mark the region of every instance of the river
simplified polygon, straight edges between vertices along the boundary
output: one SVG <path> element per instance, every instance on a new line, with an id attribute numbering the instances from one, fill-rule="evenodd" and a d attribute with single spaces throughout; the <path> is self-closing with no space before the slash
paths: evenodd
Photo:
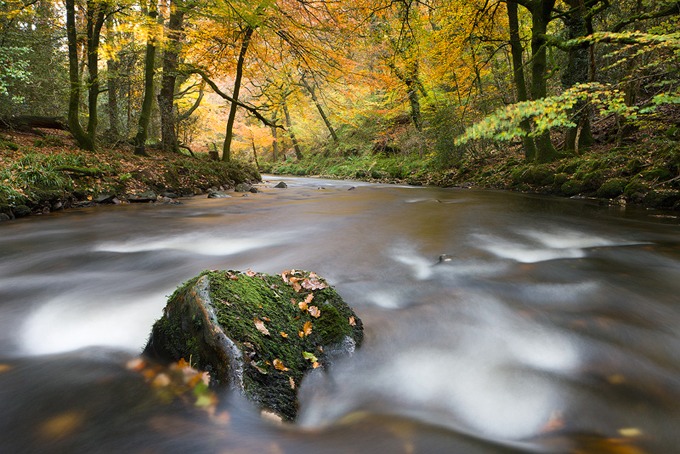
<path id="1" fill-rule="evenodd" d="M 405 453 L 494 453 L 498 452 L 677 453 L 680 440 L 680 222 L 668 213 L 602 206 L 592 202 L 502 192 L 384 185 L 286 177 L 287 189 L 272 188 L 278 178 L 262 184 L 260 193 L 223 199 L 191 198 L 178 205 L 131 205 L 82 209 L 0 223 L 0 452 L 15 453 Z M 225 391 L 219 397 L 220 418 L 209 418 L 185 404 L 156 405 L 149 384 L 125 365 L 141 351 L 167 297 L 178 285 L 204 269 L 248 269 L 275 274 L 290 268 L 313 270 L 328 280 L 364 320 L 364 347 L 325 376 L 307 380 L 300 388 L 301 412 L 296 425 L 279 425 L 268 421 L 239 396 Z"/>

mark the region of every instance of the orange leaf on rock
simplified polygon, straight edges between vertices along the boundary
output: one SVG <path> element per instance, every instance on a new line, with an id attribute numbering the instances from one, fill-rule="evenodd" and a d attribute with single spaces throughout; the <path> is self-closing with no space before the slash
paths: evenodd
<path id="1" fill-rule="evenodd" d="M 301 311 L 306 311 L 308 308 L 308 303 L 305 301 L 301 301 L 298 303 L 298 307 L 299 307 Z"/>
<path id="2" fill-rule="evenodd" d="M 249 270 L 248 268 L 245 274 L 250 277 L 252 277 L 256 276 L 257 273 L 252 271 L 249 267 Z"/>
<path id="3" fill-rule="evenodd" d="M 308 321 L 304 323 L 302 331 L 305 337 L 311 334 L 312 330 L 312 322 L 310 321 Z"/>
<path id="4" fill-rule="evenodd" d="M 286 338 L 290 337 L 288 335 L 288 334 L 283 331 L 280 332 L 281 337 Z"/>
<path id="5" fill-rule="evenodd" d="M 320 317 L 321 313 L 321 312 L 317 306 L 310 306 L 308 309 L 309 314 L 313 317 L 318 318 Z"/>
<path id="6" fill-rule="evenodd" d="M 280 371 L 287 371 L 289 370 L 279 358 L 273 360 L 273 364 L 275 368 L 276 369 Z"/>
<path id="7" fill-rule="evenodd" d="M 356 326 L 356 320 L 354 316 L 350 316 L 349 319 L 349 325 L 354 326 Z"/>

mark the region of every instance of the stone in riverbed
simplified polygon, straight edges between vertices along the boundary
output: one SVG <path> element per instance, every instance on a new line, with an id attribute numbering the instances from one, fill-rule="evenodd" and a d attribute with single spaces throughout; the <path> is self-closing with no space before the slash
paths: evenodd
<path id="1" fill-rule="evenodd" d="M 336 358 L 349 355 L 361 344 L 363 337 L 362 323 L 353 311 L 325 281 L 313 273 L 291 270 L 278 275 L 233 271 L 207 271 L 185 283 L 168 300 L 163 317 L 154 324 L 151 337 L 144 351 L 146 355 L 170 361 L 176 361 L 183 358 L 200 369 L 209 371 L 212 385 L 237 389 L 262 409 L 272 411 L 286 420 L 293 420 L 298 412 L 297 389 L 307 371 L 317 368 L 325 368 Z"/>

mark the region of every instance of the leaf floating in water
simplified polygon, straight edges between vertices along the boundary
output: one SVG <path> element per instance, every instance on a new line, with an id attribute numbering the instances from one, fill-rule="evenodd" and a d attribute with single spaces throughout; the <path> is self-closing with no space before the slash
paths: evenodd
<path id="1" fill-rule="evenodd" d="M 40 427 L 40 433 L 43 437 L 57 439 L 61 439 L 70 435 L 82 426 L 85 420 L 85 414 L 74 411 L 69 411 L 57 415 L 47 420 Z"/>
<path id="2" fill-rule="evenodd" d="M 253 321 L 258 331 L 267 336 L 271 336 L 269 330 L 265 326 L 263 321 L 258 319 L 259 318 L 255 318 Z"/>
<path id="3" fill-rule="evenodd" d="M 276 369 L 280 371 L 287 371 L 289 370 L 280 359 L 277 358 L 273 360 L 273 364 L 275 368 Z"/>
<path id="4" fill-rule="evenodd" d="M 0 373 L 2 373 L 10 371 L 12 368 L 13 367 L 7 364 L 0 364 Z"/>
<path id="5" fill-rule="evenodd" d="M 627 428 L 622 428 L 618 431 L 622 436 L 630 438 L 633 437 L 637 437 L 642 435 L 642 431 L 638 428 L 633 427 L 629 427 Z"/>

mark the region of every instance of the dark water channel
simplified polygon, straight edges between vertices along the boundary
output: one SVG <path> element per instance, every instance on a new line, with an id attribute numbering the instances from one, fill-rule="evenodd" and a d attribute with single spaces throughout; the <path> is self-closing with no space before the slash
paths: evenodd
<path id="1" fill-rule="evenodd" d="M 0 453 L 102 452 L 151 453 L 486 453 L 505 452 L 680 453 L 680 221 L 650 211 L 600 207 L 596 203 L 492 192 L 403 187 L 289 178 L 287 190 L 264 184 L 262 193 L 227 199 L 192 198 L 179 206 L 129 206 L 80 210 L 0 224 Z M 186 405 L 151 405 L 149 385 L 124 365 L 142 349 L 154 320 L 160 316 L 166 298 L 179 283 L 205 269 L 247 269 L 275 273 L 292 268 L 312 270 L 327 278 L 363 319 L 366 331 L 365 347 L 333 370 L 327 379 L 310 380 L 301 387 L 302 407 L 298 425 L 283 427 L 266 421 L 238 396 L 223 392 L 218 408 L 229 418 L 209 418 Z"/>

